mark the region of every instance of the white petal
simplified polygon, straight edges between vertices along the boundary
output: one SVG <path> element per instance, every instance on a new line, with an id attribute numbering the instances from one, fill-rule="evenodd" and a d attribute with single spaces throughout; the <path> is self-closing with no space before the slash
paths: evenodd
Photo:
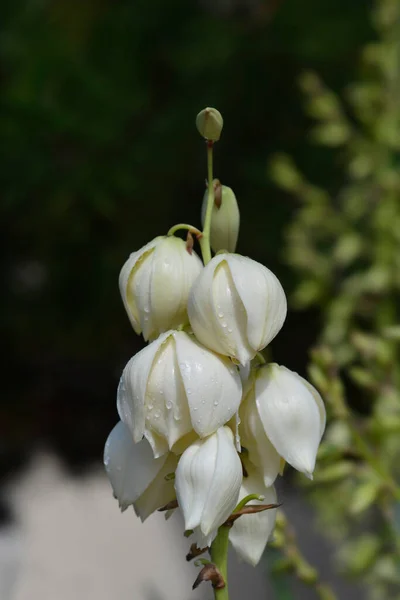
<path id="1" fill-rule="evenodd" d="M 192 424 L 185 390 L 178 363 L 175 338 L 175 331 L 168 338 L 160 347 L 153 362 L 153 366 L 148 381 L 145 404 L 146 416 L 146 430 L 150 429 L 166 440 L 167 446 L 171 449 L 177 441 L 192 430 Z"/>
<path id="2" fill-rule="evenodd" d="M 191 326 L 198 340 L 205 346 L 221 354 L 228 355 L 224 343 L 224 337 L 220 336 L 221 329 L 220 322 L 211 291 L 213 286 L 214 270 L 223 259 L 223 255 L 217 255 L 210 261 L 202 271 L 193 284 L 189 294 L 188 305 L 188 313 Z"/>
<path id="3" fill-rule="evenodd" d="M 226 257 L 236 290 L 245 308 L 247 317 L 247 340 L 252 349 L 256 352 L 268 345 L 282 327 L 287 313 L 287 305 L 285 293 L 277 277 L 263 265 L 249 258 L 235 254 L 227 254 Z"/>
<path id="4" fill-rule="evenodd" d="M 164 239 L 156 248 L 151 258 L 152 262 L 151 269 L 152 273 L 151 280 L 151 313 L 158 333 L 171 329 L 174 329 L 188 322 L 187 309 L 187 302 L 190 289 L 193 283 L 203 269 L 203 264 L 195 252 L 189 253 L 183 240 L 174 236 L 170 236 Z"/>
<path id="5" fill-rule="evenodd" d="M 241 400 L 242 390 L 240 376 L 237 369 L 228 358 L 217 355 L 198 343 L 194 337 L 182 332 L 176 332 L 174 335 L 176 346 L 177 359 L 181 376 L 186 393 L 193 428 L 201 438 L 209 435 L 225 424 L 237 411 Z"/>
<path id="6" fill-rule="evenodd" d="M 152 449 L 154 458 L 158 458 L 162 456 L 168 452 L 169 448 L 167 440 L 163 437 L 159 435 L 154 431 L 150 429 L 146 429 L 144 435 L 145 438 L 149 443 Z"/>
<path id="7" fill-rule="evenodd" d="M 250 387 L 246 396 L 242 403 L 240 412 L 241 422 L 240 427 L 241 445 L 247 449 L 249 458 L 252 463 L 262 471 L 264 479 L 264 484 L 267 488 L 273 484 L 280 470 L 280 456 L 269 440 L 264 430 L 263 425 L 260 419 L 255 400 L 254 385 Z"/>
<path id="8" fill-rule="evenodd" d="M 134 441 L 137 442 L 141 440 L 144 434 L 145 426 L 145 400 L 148 378 L 153 365 L 154 359 L 161 345 L 167 338 L 169 334 L 168 331 L 135 355 L 128 363 L 124 369 L 118 389 L 117 398 L 117 408 L 121 420 L 129 426 L 132 432 Z"/>
<path id="9" fill-rule="evenodd" d="M 255 514 L 243 515 L 234 522 L 229 534 L 229 539 L 236 551 L 243 560 L 254 566 L 260 561 L 266 545 L 275 526 L 276 514 L 277 509 L 270 509 L 263 512 Z M 276 493 L 274 487 L 266 487 L 263 481 L 262 474 L 249 464 L 245 464 L 248 475 L 243 481 L 239 496 L 239 501 L 251 494 L 258 494 L 264 496 L 263 504 L 276 504 Z M 261 503 L 258 501 L 251 501 L 247 505 L 256 505 Z"/>
<path id="10" fill-rule="evenodd" d="M 194 529 L 199 526 L 209 486 L 212 479 L 216 448 L 216 441 L 215 436 L 212 436 L 204 441 L 199 440 L 187 448 L 180 459 L 176 470 L 175 487 L 179 506 L 182 511 L 185 523 L 185 530 Z M 195 461 L 197 456 L 201 448 L 207 442 L 209 451 L 204 454 L 204 461 Z"/>
<path id="11" fill-rule="evenodd" d="M 282 326 L 286 315 L 286 298 L 281 285 L 275 275 L 260 263 L 239 255 L 226 253 L 215 256 L 205 267 L 193 285 L 189 296 L 188 313 L 193 331 L 201 343 L 214 351 L 236 359 L 245 366 L 256 354 L 272 340 Z"/>
<path id="12" fill-rule="evenodd" d="M 119 502 L 120 508 L 124 510 L 138 499 L 145 491 L 165 464 L 166 456 L 155 460 L 149 443 L 144 440 L 137 444 L 134 443 L 130 430 L 124 423 L 119 422 L 111 432 L 106 442 L 104 452 L 104 464 L 115 495 Z"/>
<path id="13" fill-rule="evenodd" d="M 200 440 L 188 448 L 181 457 L 176 472 L 175 486 L 179 505 L 183 513 L 185 524 L 185 529 L 194 529 L 199 526 L 203 535 L 208 536 L 226 520 L 236 505 L 242 478 L 242 468 L 240 460 L 233 444 L 233 435 L 229 428 L 225 427 L 220 429 L 214 434 L 204 440 Z"/>
<path id="14" fill-rule="evenodd" d="M 280 455 L 293 467 L 311 477 L 314 469 L 316 456 L 320 440 L 321 424 L 320 407 L 313 395 L 297 374 L 275 364 L 262 366 L 258 371 L 255 386 L 257 407 L 265 432 Z"/>
<path id="15" fill-rule="evenodd" d="M 196 544 L 199 549 L 210 547 L 217 535 L 218 531 L 219 530 L 215 530 L 206 536 L 201 531 L 200 527 L 196 527 L 193 531 L 193 533 L 190 539 L 191 542 Z"/>
<path id="16" fill-rule="evenodd" d="M 178 460 L 176 456 L 170 453 L 165 460 L 164 464 L 150 485 L 146 489 L 142 495 L 135 501 L 134 506 L 135 512 L 140 518 L 143 523 L 151 514 L 176 498 L 174 483 L 172 479 L 166 479 L 166 476 L 172 473 L 176 470 Z"/>
<path id="17" fill-rule="evenodd" d="M 213 286 L 212 290 L 214 302 L 219 319 L 219 334 L 224 340 L 225 353 L 239 360 L 242 365 L 247 364 L 255 355 L 256 351 L 249 345 L 247 335 L 247 315 L 245 307 L 239 295 L 228 264 L 227 257 L 232 255 L 221 255 L 224 259 L 219 263 L 214 272 Z"/>
<path id="18" fill-rule="evenodd" d="M 319 393 L 314 386 L 305 379 L 296 373 L 295 373 L 309 390 L 313 396 L 317 404 L 319 412 L 320 418 L 320 439 L 321 439 L 325 430 L 326 422 L 326 411 L 324 403 Z"/>
<path id="19" fill-rule="evenodd" d="M 237 505 L 238 497 L 243 476 L 242 465 L 233 442 L 233 435 L 231 431 L 227 426 L 219 429 L 213 437 L 217 437 L 218 444 L 213 476 L 208 492 L 200 525 L 201 530 L 204 535 L 208 535 L 214 530 L 224 523 Z"/>
<path id="20" fill-rule="evenodd" d="M 136 333 L 140 334 L 142 330 L 142 325 L 138 308 L 136 303 L 133 285 L 133 280 L 135 272 L 146 258 L 151 254 L 154 248 L 163 238 L 162 236 L 158 236 L 150 242 L 137 251 L 132 253 L 122 268 L 119 277 L 119 286 L 122 299 L 129 318 Z"/>

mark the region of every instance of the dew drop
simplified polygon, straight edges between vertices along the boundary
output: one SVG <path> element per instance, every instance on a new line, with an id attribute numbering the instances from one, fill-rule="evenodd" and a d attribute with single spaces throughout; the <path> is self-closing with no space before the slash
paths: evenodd
<path id="1" fill-rule="evenodd" d="M 221 324 L 223 328 L 226 328 L 227 327 L 227 323 L 225 322 L 224 322 Z"/>
<path id="2" fill-rule="evenodd" d="M 157 420 L 159 418 L 161 414 L 159 410 L 156 410 L 154 414 L 154 416 Z"/>
<path id="3" fill-rule="evenodd" d="M 223 318 L 224 317 L 224 313 L 223 312 L 219 312 L 218 315 L 219 318 Z"/>
<path id="4" fill-rule="evenodd" d="M 219 403 L 218 400 L 215 400 L 213 404 L 215 405 L 213 406 L 218 406 Z"/>
<path id="5" fill-rule="evenodd" d="M 194 407 L 193 410 L 196 411 L 198 410 L 198 407 Z"/>
<path id="6" fill-rule="evenodd" d="M 188 388 L 187 391 L 187 395 L 191 395 L 192 392 L 190 388 Z"/>
<path id="7" fill-rule="evenodd" d="M 172 407 L 172 402 L 168 401 L 166 403 L 166 407 L 169 411 Z"/>
<path id="8" fill-rule="evenodd" d="M 147 408 L 148 408 L 149 411 L 152 411 L 153 407 L 153 404 L 148 404 Z"/>

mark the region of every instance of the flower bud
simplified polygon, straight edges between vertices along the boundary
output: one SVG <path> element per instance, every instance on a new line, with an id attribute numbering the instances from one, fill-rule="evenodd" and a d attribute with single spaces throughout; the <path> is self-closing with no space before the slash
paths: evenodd
<path id="1" fill-rule="evenodd" d="M 245 365 L 274 338 L 282 326 L 286 316 L 287 306 L 285 294 L 279 281 L 269 269 L 252 259 L 235 254 L 226 253 L 215 256 L 203 269 L 191 288 L 188 303 L 188 314 L 193 331 L 202 344 L 218 353 L 232 357 Z"/>
<path id="2" fill-rule="evenodd" d="M 121 420 L 130 427 L 135 442 L 139 442 L 144 434 L 152 446 L 155 456 L 159 456 L 171 449 L 178 452 L 174 445 L 194 430 L 201 438 L 210 435 L 227 422 L 238 409 L 241 399 L 242 389 L 240 376 L 236 367 L 227 358 L 220 356 L 205 348 L 191 335 L 184 332 L 172 331 L 165 333 L 134 356 L 125 367 L 118 390 L 117 403 Z"/>
<path id="3" fill-rule="evenodd" d="M 199 112 L 196 118 L 196 126 L 200 134 L 206 139 L 212 141 L 218 141 L 220 137 L 223 126 L 223 119 L 221 113 L 215 108 L 208 107 Z"/>
<path id="4" fill-rule="evenodd" d="M 253 566 L 257 565 L 261 558 L 275 525 L 277 508 L 266 510 L 260 513 L 243 515 L 234 522 L 229 534 L 229 539 L 239 556 L 245 561 L 249 563 Z M 263 504 L 276 504 L 276 493 L 273 486 L 266 487 L 261 473 L 247 461 L 245 464 L 247 475 L 243 480 L 239 495 L 239 501 L 251 494 L 258 494 L 264 497 Z M 248 503 L 248 505 L 256 505 L 260 503 L 254 500 Z"/>
<path id="5" fill-rule="evenodd" d="M 159 236 L 136 252 L 132 253 L 122 268 L 119 278 L 119 286 L 123 302 L 129 318 L 136 333 L 142 333 L 145 340 L 154 339 L 162 332 L 184 325 L 188 320 L 186 306 L 190 287 L 201 271 L 203 266 L 201 260 L 194 252 L 190 253 L 186 250 L 186 244 L 182 239 L 172 236 Z"/>
<path id="6" fill-rule="evenodd" d="M 254 425 L 248 425 L 250 432 L 252 427 L 260 428 L 259 422 L 256 426 L 257 413 L 266 436 L 270 441 L 279 455 L 296 469 L 311 478 L 314 469 L 317 451 L 325 426 L 326 413 L 322 399 L 316 389 L 299 375 L 282 366 L 273 363 L 261 367 L 256 371 L 254 381 L 254 398 L 248 396 L 247 400 L 254 405 L 249 410 Z M 262 435 L 257 433 L 257 443 L 259 449 L 261 443 L 265 443 Z M 248 417 L 244 412 L 242 422 L 243 428 Z M 261 456 L 259 451 L 258 458 L 253 462 L 257 463 Z"/>
<path id="7" fill-rule="evenodd" d="M 175 493 L 173 481 L 164 479 L 166 475 L 175 471 L 177 464 L 177 456 L 170 454 L 154 459 L 151 447 L 145 439 L 135 445 L 129 428 L 120 421 L 111 432 L 106 442 L 104 452 L 104 463 L 113 491 L 122 511 L 132 504 L 136 513 L 143 521 L 152 513 L 175 498 Z"/>
<path id="8" fill-rule="evenodd" d="M 242 480 L 242 465 L 233 442 L 233 435 L 229 427 L 223 427 L 206 439 L 197 441 L 188 448 L 180 458 L 176 472 L 175 487 L 179 505 L 183 513 L 186 530 L 199 527 L 203 535 L 207 536 L 225 522 L 237 504 L 238 497 Z"/>
<path id="9" fill-rule="evenodd" d="M 210 240 L 211 246 L 214 252 L 222 251 L 235 252 L 239 232 L 240 216 L 237 200 L 233 190 L 225 185 L 221 185 L 218 180 L 214 180 L 214 187 L 216 200 L 213 205 L 210 235 Z M 203 201 L 202 210 L 202 225 L 204 226 L 208 197 L 208 191 L 206 190 Z"/>

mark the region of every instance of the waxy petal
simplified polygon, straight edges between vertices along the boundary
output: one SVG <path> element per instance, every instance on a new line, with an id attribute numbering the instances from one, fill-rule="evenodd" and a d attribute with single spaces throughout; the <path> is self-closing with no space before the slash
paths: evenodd
<path id="1" fill-rule="evenodd" d="M 122 421 L 128 425 L 132 432 L 133 438 L 135 442 L 139 442 L 143 437 L 145 429 L 145 400 L 148 378 L 152 368 L 154 359 L 161 345 L 168 338 L 168 332 L 163 334 L 154 342 L 150 344 L 138 353 L 129 361 L 124 370 L 120 382 L 117 394 L 117 407 L 119 415 Z"/>
<path id="2" fill-rule="evenodd" d="M 106 442 L 104 452 L 104 464 L 116 498 L 118 499 L 121 510 L 125 510 L 129 505 L 134 503 L 146 490 L 166 463 L 166 456 L 155 460 L 150 446 L 145 439 L 136 445 L 133 440 L 130 429 L 120 421 L 111 432 Z"/>
<path id="3" fill-rule="evenodd" d="M 273 339 L 281 327 L 286 316 L 286 298 L 281 285 L 275 275 L 260 263 L 239 255 L 226 253 L 217 255 L 208 263 L 194 283 L 189 294 L 188 311 L 191 326 L 199 341 L 216 352 L 232 357 L 245 365 L 263 348 Z"/>
<path id="4" fill-rule="evenodd" d="M 263 425 L 260 419 L 255 399 L 255 393 L 254 386 L 251 386 L 241 406 L 240 413 L 241 422 L 239 428 L 242 446 L 246 448 L 248 452 L 248 457 L 252 464 L 259 468 L 263 475 L 264 483 L 265 488 L 271 486 L 274 482 L 280 470 L 280 456 L 266 435 Z"/>
<path id="5" fill-rule="evenodd" d="M 143 523 L 150 515 L 176 498 L 173 478 L 169 479 L 166 477 L 175 472 L 178 462 L 178 458 L 170 452 L 165 461 L 164 464 L 151 483 L 140 497 L 134 502 L 134 508 L 136 515 L 140 517 Z"/>
<path id="6" fill-rule="evenodd" d="M 150 429 L 161 437 L 166 440 L 166 448 L 172 448 L 176 442 L 192 430 L 192 424 L 185 390 L 178 361 L 175 337 L 176 332 L 171 332 L 159 349 L 153 361 L 153 366 L 148 378 L 145 403 L 146 407 L 146 429 Z"/>
<path id="7" fill-rule="evenodd" d="M 291 465 L 311 478 L 314 469 L 317 451 L 321 436 L 321 406 L 316 400 L 314 395 L 310 390 L 310 384 L 306 385 L 300 376 L 286 368 L 271 363 L 260 368 L 256 374 L 255 393 L 257 407 L 264 430 L 279 454 Z"/>
<path id="8" fill-rule="evenodd" d="M 233 435 L 229 428 L 224 427 L 204 440 L 200 440 L 188 448 L 181 457 L 176 472 L 175 487 L 179 504 L 185 520 L 185 529 L 194 529 L 199 526 L 203 535 L 208 536 L 227 519 L 236 505 L 242 478 L 242 468 L 240 460 L 233 444 Z"/>
<path id="9" fill-rule="evenodd" d="M 137 251 L 132 253 L 121 269 L 119 277 L 119 286 L 122 300 L 129 318 L 136 333 L 139 334 L 142 332 L 142 327 L 141 316 L 136 301 L 135 287 L 133 282 L 135 274 L 139 269 L 144 259 L 150 255 L 155 247 L 164 237 L 158 236 Z"/>
<path id="10" fill-rule="evenodd" d="M 193 428 L 201 438 L 209 435 L 228 422 L 238 409 L 241 400 L 242 388 L 239 372 L 229 359 L 215 354 L 197 342 L 194 337 L 182 332 L 176 332 L 174 336 L 176 345 L 176 354 L 180 373 L 186 393 Z"/>
<path id="11" fill-rule="evenodd" d="M 247 335 L 248 343 L 255 352 L 267 346 L 281 329 L 287 315 L 287 303 L 284 291 L 277 277 L 265 266 L 249 258 L 234 254 L 227 254 L 226 258 L 236 290 L 246 311 L 247 321 Z M 250 286 L 249 281 L 253 282 Z"/>
<path id="12" fill-rule="evenodd" d="M 153 323 L 158 332 L 176 328 L 188 322 L 187 311 L 188 294 L 193 283 L 203 269 L 203 265 L 200 259 L 194 251 L 190 254 L 186 249 L 185 241 L 174 236 L 168 236 L 156 247 L 152 256 L 151 273 L 150 313 L 153 317 Z"/>
<path id="13" fill-rule="evenodd" d="M 234 522 L 229 534 L 229 540 L 241 558 L 255 567 L 261 558 L 275 525 L 277 509 L 269 509 L 261 513 L 243 515 Z M 269 487 L 265 486 L 261 472 L 256 469 L 250 464 L 246 462 L 245 465 L 248 476 L 243 478 L 243 482 L 240 490 L 239 501 L 251 494 L 258 494 L 264 497 L 262 504 L 276 504 L 276 493 L 273 486 Z M 247 506 L 252 505 L 258 505 L 261 503 L 256 500 L 248 502 Z"/>
<path id="14" fill-rule="evenodd" d="M 196 253 L 187 251 L 185 242 L 181 239 L 173 236 L 159 236 L 131 255 L 121 270 L 119 281 L 120 291 L 124 305 L 136 333 L 142 333 L 145 340 L 155 339 L 161 333 L 187 323 L 188 319 L 186 306 L 191 285 L 200 273 L 203 267 L 202 263 Z"/>

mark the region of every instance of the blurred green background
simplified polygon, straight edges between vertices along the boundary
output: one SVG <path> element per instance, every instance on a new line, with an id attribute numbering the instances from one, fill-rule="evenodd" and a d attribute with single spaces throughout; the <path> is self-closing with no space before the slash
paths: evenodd
<path id="1" fill-rule="evenodd" d="M 122 367 L 143 342 L 132 332 L 120 300 L 117 282 L 120 269 L 128 254 L 181 220 L 198 225 L 206 171 L 204 145 L 193 124 L 198 111 L 207 105 L 219 108 L 226 124 L 215 154 L 215 175 L 234 189 L 240 204 L 242 223 L 238 251 L 266 263 L 282 280 L 289 294 L 295 284 L 295 276 L 285 263 L 283 233 L 298 208 L 295 201 L 269 181 L 267 165 L 271 154 L 283 151 L 292 155 L 308 178 L 334 191 L 340 167 L 333 150 L 313 145 L 308 138 L 310 123 L 303 112 L 297 77 L 306 69 L 315 69 L 334 90 L 339 91 L 354 78 L 363 44 L 375 36 L 369 20 L 370 1 L 364 0 L 151 0 L 2 0 L 0 7 L 1 110 L 0 115 L 1 246 L 1 317 L 5 358 L 0 419 L 1 475 L 7 475 L 21 465 L 40 443 L 56 449 L 70 466 L 78 469 L 101 456 L 105 437 L 116 420 L 115 389 Z M 304 373 L 308 349 L 319 334 L 318 309 L 297 313 L 292 310 L 282 333 L 272 345 L 274 359 Z"/>

